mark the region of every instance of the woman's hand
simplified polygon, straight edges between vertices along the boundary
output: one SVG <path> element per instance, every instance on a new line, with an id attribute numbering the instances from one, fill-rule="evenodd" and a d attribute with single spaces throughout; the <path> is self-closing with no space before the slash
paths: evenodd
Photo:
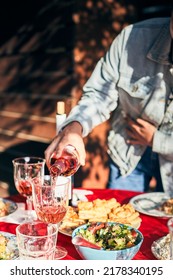
<path id="1" fill-rule="evenodd" d="M 132 144 L 136 144 L 148 146 L 152 146 L 154 134 L 157 129 L 155 126 L 148 122 L 140 118 L 137 118 L 136 121 L 131 119 L 132 118 L 128 117 L 126 118 L 127 122 L 127 133 L 129 137 L 129 138 L 127 141 L 127 143 Z"/>
<path id="2" fill-rule="evenodd" d="M 84 165 L 85 163 L 86 154 L 85 147 L 82 135 L 82 127 L 80 123 L 76 122 L 72 122 L 67 125 L 52 141 L 45 151 L 45 157 L 47 166 L 49 167 L 50 163 L 50 158 L 53 152 L 56 151 L 57 156 L 60 156 L 64 147 L 68 145 L 69 144 L 75 147 L 79 154 L 79 157 L 80 165 Z"/>

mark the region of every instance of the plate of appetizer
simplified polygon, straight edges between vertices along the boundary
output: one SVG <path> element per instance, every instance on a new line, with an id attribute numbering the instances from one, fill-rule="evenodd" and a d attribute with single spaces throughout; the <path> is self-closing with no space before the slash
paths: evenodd
<path id="1" fill-rule="evenodd" d="M 132 198 L 131 199 L 129 202 L 138 212 L 151 216 L 164 218 L 168 218 L 173 217 L 173 198 L 171 198 L 167 197 L 165 193 L 161 192 L 155 192 L 151 193 L 147 193 L 138 195 Z"/>
<path id="2" fill-rule="evenodd" d="M 0 218 L 11 214 L 16 211 L 18 207 L 16 203 L 4 198 L 0 198 Z"/>
<path id="3" fill-rule="evenodd" d="M 153 254 L 157 259 L 162 260 L 169 260 L 170 258 L 170 234 L 167 234 L 167 235 L 160 238 L 153 242 L 151 246 L 151 250 Z"/>
<path id="4" fill-rule="evenodd" d="M 18 248 L 16 240 L 16 236 L 13 234 L 6 232 L 0 231 L 0 260 L 11 260 L 18 259 L 19 256 L 18 252 Z"/>
<path id="5" fill-rule="evenodd" d="M 63 220 L 59 228 L 59 232 L 60 232 L 66 235 L 71 236 L 73 230 L 82 225 L 87 223 L 100 222 L 116 222 L 128 225 L 139 229 L 141 223 L 141 219 L 138 211 L 136 211 L 132 205 L 128 203 L 129 204 L 120 204 L 115 198 L 107 199 L 96 199 L 92 201 L 79 201 L 76 207 L 69 206 L 66 215 Z"/>

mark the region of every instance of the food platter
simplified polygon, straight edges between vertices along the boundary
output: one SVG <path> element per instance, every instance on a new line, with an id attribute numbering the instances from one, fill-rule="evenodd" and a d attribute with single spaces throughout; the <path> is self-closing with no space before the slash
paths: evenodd
<path id="1" fill-rule="evenodd" d="M 153 254 L 157 259 L 162 260 L 169 260 L 170 256 L 170 249 L 169 245 L 170 241 L 170 235 L 168 234 L 165 236 L 160 238 L 152 243 L 151 248 L 151 250 Z"/>
<path id="2" fill-rule="evenodd" d="M 7 240 L 8 241 L 5 252 L 4 253 L 3 258 L 0 258 L 0 259 L 7 260 L 13 260 L 18 259 L 19 255 L 18 252 L 18 248 L 16 239 L 16 235 L 6 232 L 0 231 L 0 235 L 4 236 Z"/>
<path id="3" fill-rule="evenodd" d="M 59 227 L 59 232 L 68 236 L 71 236 L 74 229 L 84 224 L 90 223 L 103 222 L 116 222 L 124 224 L 131 226 L 135 228 L 139 228 L 141 224 L 141 219 L 139 214 L 134 208 L 131 204 L 121 204 L 114 198 L 112 198 L 107 200 L 103 199 L 96 199 L 92 201 L 79 201 L 77 207 L 69 206 L 68 207 L 66 215 L 61 223 Z"/>
<path id="4" fill-rule="evenodd" d="M 0 214 L 0 218 L 1 218 L 5 216 L 9 215 L 16 211 L 18 207 L 17 204 L 18 203 L 13 202 L 10 200 L 4 198 L 0 198 L 0 202 L 4 203 L 5 209 L 6 210 L 4 214 L 4 215 L 1 216 Z"/>
<path id="5" fill-rule="evenodd" d="M 147 193 L 138 195 L 130 199 L 129 203 L 139 212 L 147 215 L 157 217 L 164 218 L 168 218 L 173 217 L 173 214 L 167 214 L 163 211 L 159 210 L 159 208 L 164 202 L 168 200 L 168 197 L 162 192 L 155 192 L 151 193 Z"/>

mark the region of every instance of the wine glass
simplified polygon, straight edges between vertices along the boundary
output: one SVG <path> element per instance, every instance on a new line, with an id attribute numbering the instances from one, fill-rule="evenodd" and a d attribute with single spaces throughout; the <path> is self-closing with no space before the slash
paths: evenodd
<path id="1" fill-rule="evenodd" d="M 42 183 L 44 184 L 33 184 L 33 203 L 38 219 L 43 222 L 52 224 L 56 224 L 58 229 L 60 223 L 63 219 L 66 214 L 68 206 L 68 190 L 70 181 L 69 177 L 59 176 L 51 183 L 53 184 Z M 57 248 L 55 254 L 55 259 L 60 259 L 64 258 L 67 254 L 67 250 L 61 246 L 57 246 Z"/>
<path id="2" fill-rule="evenodd" d="M 26 197 L 26 208 L 27 214 L 25 219 L 27 220 L 31 220 L 32 218 L 32 185 L 36 185 L 42 183 L 44 179 L 44 175 L 45 159 L 39 157 L 27 156 L 26 157 L 22 157 L 13 159 L 12 161 L 13 165 L 14 181 L 17 191 L 23 196 Z"/>

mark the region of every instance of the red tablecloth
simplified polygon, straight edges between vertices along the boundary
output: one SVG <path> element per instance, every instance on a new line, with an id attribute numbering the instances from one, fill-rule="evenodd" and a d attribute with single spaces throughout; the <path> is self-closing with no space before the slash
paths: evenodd
<path id="1" fill-rule="evenodd" d="M 153 255 L 151 251 L 151 246 L 154 240 L 156 240 L 161 237 L 168 233 L 167 222 L 168 220 L 164 218 L 153 217 L 142 214 L 139 214 L 142 220 L 141 225 L 139 229 L 144 236 L 144 241 L 140 249 L 140 250 L 134 258 L 134 260 L 154 260 L 156 259 Z M 93 194 L 87 196 L 90 201 L 97 198 L 104 199 L 108 199 L 114 197 L 121 203 L 128 203 L 130 198 L 141 193 L 129 191 L 111 190 L 103 189 L 105 190 L 92 189 Z M 71 242 L 71 237 L 65 235 L 59 232 L 58 237 L 58 245 L 64 246 L 68 250 L 68 254 L 65 259 L 68 260 L 79 260 L 81 259 Z M 4 222 L 0 222 L 0 231 L 9 232 L 15 234 L 16 224 L 13 224 Z M 24 201 L 24 198 L 18 195 L 7 198 L 17 202 Z"/>

